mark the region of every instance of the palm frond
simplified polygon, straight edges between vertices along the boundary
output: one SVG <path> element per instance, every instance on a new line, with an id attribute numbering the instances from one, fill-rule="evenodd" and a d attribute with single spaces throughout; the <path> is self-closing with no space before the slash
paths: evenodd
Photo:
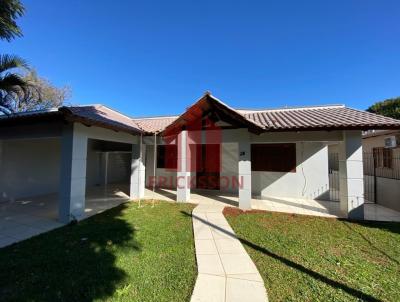
<path id="1" fill-rule="evenodd" d="M 20 0 L 0 0 L 0 39 L 4 39 L 10 42 L 13 38 L 22 36 L 22 32 L 16 22 L 16 19 L 24 14 L 25 9 Z"/>
<path id="2" fill-rule="evenodd" d="M 37 90 L 37 87 L 25 80 L 20 76 L 16 74 L 11 73 L 7 73 L 2 77 L 0 77 L 0 105 L 8 109 L 12 112 L 22 110 L 35 99 L 40 99 L 40 94 Z"/>
<path id="3" fill-rule="evenodd" d="M 0 55 L 0 73 L 2 73 L 8 70 L 15 68 L 21 68 L 29 70 L 29 66 L 27 62 L 27 61 L 20 57 L 15 55 L 10 55 L 6 54 L 4 55 Z"/>
<path id="4" fill-rule="evenodd" d="M 0 90 L 6 90 L 14 86 L 24 86 L 28 84 L 22 77 L 17 74 L 11 73 L 6 73 L 5 75 L 0 78 Z"/>

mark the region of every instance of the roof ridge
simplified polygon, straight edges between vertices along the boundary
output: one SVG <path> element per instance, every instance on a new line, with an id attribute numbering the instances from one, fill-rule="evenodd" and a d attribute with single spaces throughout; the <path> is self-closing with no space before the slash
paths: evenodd
<path id="1" fill-rule="evenodd" d="M 126 118 L 130 120 L 132 120 L 132 118 L 124 114 L 117 110 L 102 104 L 99 104 L 95 106 L 98 106 L 103 107 L 108 109 Z"/>
<path id="2" fill-rule="evenodd" d="M 62 106 L 67 108 L 70 107 L 103 107 L 116 113 L 122 116 L 131 120 L 132 118 L 129 116 L 121 112 L 120 111 L 106 105 L 100 103 L 96 103 L 94 104 L 90 104 L 78 105 Z"/>
<path id="3" fill-rule="evenodd" d="M 291 107 L 272 108 L 258 109 L 247 109 L 237 108 L 234 110 L 241 112 L 241 111 L 247 113 L 267 112 L 280 111 L 285 111 L 306 110 L 320 109 L 329 108 L 343 108 L 347 107 L 343 104 L 329 104 L 327 105 L 319 105 L 303 106 L 295 107 L 297 106 Z"/>

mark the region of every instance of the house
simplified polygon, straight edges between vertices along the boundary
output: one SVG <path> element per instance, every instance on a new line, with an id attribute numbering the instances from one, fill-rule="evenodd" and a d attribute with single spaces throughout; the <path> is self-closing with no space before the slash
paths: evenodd
<path id="1" fill-rule="evenodd" d="M 350 218 L 363 219 L 364 194 L 362 152 L 362 131 L 370 129 L 400 129 L 400 121 L 339 105 L 258 110 L 232 108 L 207 92 L 180 116 L 140 118 L 132 118 L 102 105 L 70 106 L 57 109 L 16 114 L 0 117 L 0 201 L 15 200 L 37 195 L 56 194 L 53 202 L 57 205 L 58 219 L 65 223 L 85 216 L 88 189 L 95 186 L 103 187 L 109 183 L 126 183 L 131 199 L 143 198 L 146 186 L 153 188 L 172 188 L 176 190 L 176 201 L 181 202 L 189 201 L 191 190 L 199 189 L 227 191 L 238 195 L 239 207 L 243 209 L 251 209 L 251 198 L 278 197 L 329 199 L 328 145 L 337 144 L 339 157 L 340 193 L 340 206 L 342 213 Z"/>

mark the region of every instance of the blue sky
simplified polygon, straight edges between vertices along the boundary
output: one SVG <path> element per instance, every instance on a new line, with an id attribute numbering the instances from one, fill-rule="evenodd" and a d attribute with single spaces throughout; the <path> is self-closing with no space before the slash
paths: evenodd
<path id="1" fill-rule="evenodd" d="M 22 0 L 28 12 L 19 21 L 25 36 L 9 43 L 0 42 L 1 53 L 14 53 L 26 58 L 42 75 L 58 85 L 71 85 L 73 92 L 72 104 L 103 103 L 133 116 L 163 115 L 180 113 L 207 90 L 233 107 L 244 108 L 257 108 L 344 103 L 349 106 L 364 109 L 376 101 L 400 95 L 400 2 L 395 1 L 167 1 L 128 1 Z"/>

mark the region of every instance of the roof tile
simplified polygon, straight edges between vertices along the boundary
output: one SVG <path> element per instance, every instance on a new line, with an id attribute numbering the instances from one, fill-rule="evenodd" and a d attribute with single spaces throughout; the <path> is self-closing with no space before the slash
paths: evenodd
<path id="1" fill-rule="evenodd" d="M 63 107 L 59 110 L 66 110 L 75 117 L 81 118 L 91 123 L 96 124 L 100 126 L 106 126 L 111 127 L 125 131 L 137 133 L 143 132 L 141 129 L 131 118 L 105 106 L 101 105 L 90 105 L 86 106 L 73 106 Z"/>

